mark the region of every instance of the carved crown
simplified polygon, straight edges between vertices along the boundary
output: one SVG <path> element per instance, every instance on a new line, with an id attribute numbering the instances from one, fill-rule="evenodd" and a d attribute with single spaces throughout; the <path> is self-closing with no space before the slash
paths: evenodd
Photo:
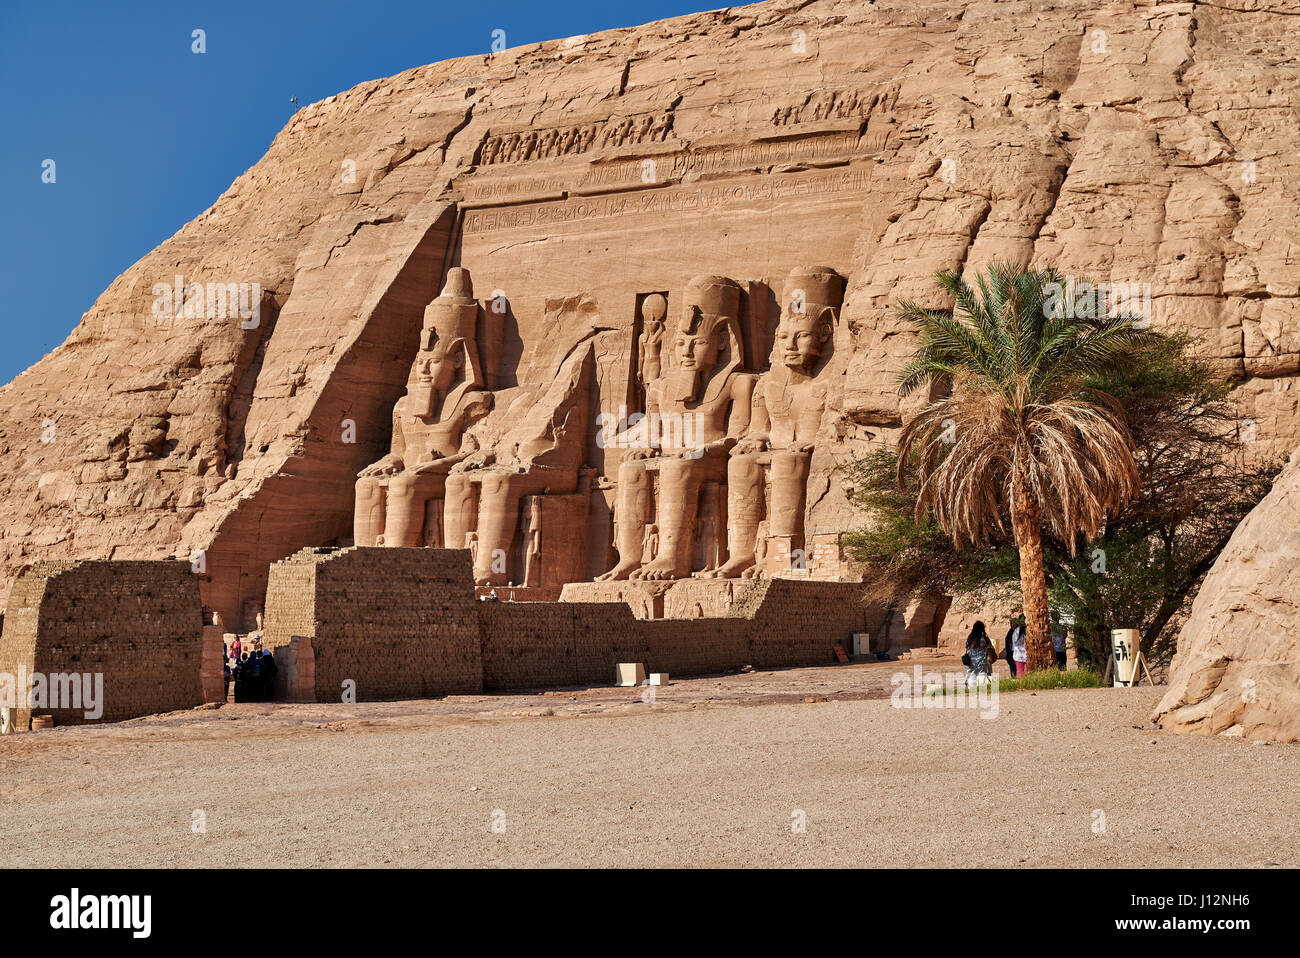
<path id="1" fill-rule="evenodd" d="M 453 267 L 449 271 L 442 293 L 426 307 L 423 322 L 424 328 L 435 330 L 439 339 L 445 341 L 463 338 L 473 344 L 476 333 L 478 305 L 473 296 L 472 280 L 469 271 L 461 267 Z"/>
<path id="2" fill-rule="evenodd" d="M 805 304 L 836 309 L 842 306 L 845 281 L 836 271 L 828 267 L 816 266 L 808 267 L 800 266 L 794 268 L 787 276 L 782 298 L 782 306 L 787 312 L 791 311 L 791 305 L 802 290 L 802 299 Z"/>

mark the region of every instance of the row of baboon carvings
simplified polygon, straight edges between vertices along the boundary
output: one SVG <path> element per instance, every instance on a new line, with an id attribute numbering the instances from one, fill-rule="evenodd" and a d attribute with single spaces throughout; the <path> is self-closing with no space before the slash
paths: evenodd
<path id="1" fill-rule="evenodd" d="M 747 368 L 742 285 L 722 276 L 696 276 L 681 291 L 681 310 L 670 320 L 664 293 L 641 296 L 632 388 L 643 415 L 603 415 L 596 444 L 605 451 L 606 480 L 589 463 L 594 352 L 590 338 L 571 350 L 539 400 L 495 435 L 473 428 L 493 411 L 494 396 L 482 358 L 480 327 L 493 308 L 475 300 L 468 270 L 451 268 L 444 290 L 427 308 L 405 392 L 394 407 L 391 452 L 362 471 L 357 479 L 354 537 L 358 545 L 469 547 L 479 584 L 539 585 L 544 567 L 573 568 L 565 553 L 586 553 L 592 498 L 601 488 L 613 502 L 611 566 L 598 579 L 671 580 L 694 575 L 725 578 L 766 574 L 774 556 L 789 557 L 804 549 L 803 527 L 810 462 L 827 397 L 827 368 L 844 291 L 844 277 L 827 267 L 796 267 L 786 278 L 769 370 Z M 564 581 L 588 578 L 583 571 L 570 571 Z M 546 521 L 548 501 L 559 510 Z"/>
<path id="2" fill-rule="evenodd" d="M 528 130 L 489 135 L 484 140 L 477 163 L 482 166 L 531 161 L 581 153 L 596 149 L 613 148 L 666 141 L 673 129 L 674 115 L 670 110 L 539 130 Z M 897 97 L 897 88 L 891 87 L 882 92 L 866 93 L 855 90 L 819 90 L 774 107 L 769 121 L 776 126 L 785 126 L 802 122 L 865 117 L 879 107 L 890 108 Z"/>
<path id="3" fill-rule="evenodd" d="M 490 136 L 484 141 L 479 158 L 480 166 L 535 160 L 585 152 L 593 149 L 618 147 L 665 140 L 672 127 L 673 117 L 670 112 L 657 115 L 649 114 L 537 131 L 516 132 Z"/>

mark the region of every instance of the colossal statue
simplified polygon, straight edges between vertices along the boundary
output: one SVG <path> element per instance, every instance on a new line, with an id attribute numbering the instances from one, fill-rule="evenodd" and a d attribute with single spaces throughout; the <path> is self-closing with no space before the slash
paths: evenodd
<path id="1" fill-rule="evenodd" d="M 827 401 L 829 363 L 845 280 L 829 267 L 800 267 L 786 277 L 770 370 L 760 376 L 746 367 L 757 361 L 744 324 L 758 322 L 740 284 L 721 276 L 698 276 L 686 284 L 677 321 L 669 324 L 666 294 L 649 292 L 640 302 L 641 328 L 635 342 L 635 384 L 642 386 L 645 412 L 607 443 L 603 432 L 595 444 L 624 450 L 612 502 L 614 566 L 597 579 L 672 580 L 692 576 L 731 578 L 799 568 L 811 455 Z M 356 487 L 355 541 L 361 545 L 469 548 L 478 585 L 554 588 L 586 576 L 593 468 L 588 461 L 591 410 L 598 406 L 596 356 L 602 328 L 594 305 L 579 297 L 547 302 L 555 327 L 567 340 L 542 345 L 529 361 L 557 371 L 542 388 L 505 389 L 494 402 L 491 376 L 479 365 L 484 320 L 465 269 L 451 269 L 444 291 L 426 308 L 420 346 L 403 396 L 394 407 L 392 452 L 360 473 Z M 572 316 L 592 325 L 582 333 Z"/>
<path id="2" fill-rule="evenodd" d="M 493 396 L 487 389 L 476 341 L 479 307 L 474 298 L 469 271 L 455 266 L 450 270 L 442 293 L 425 308 L 418 352 L 410 370 L 406 393 L 394 406 L 391 452 L 360 472 L 356 485 L 354 540 L 357 545 L 407 547 L 444 545 L 444 527 L 451 525 L 443 516 L 447 474 L 468 454 L 461 446 L 466 428 L 490 412 Z M 465 546 L 463 537 L 453 541 L 456 548 Z"/>
<path id="3" fill-rule="evenodd" d="M 701 489 L 705 483 L 725 480 L 728 451 L 748 427 L 755 375 L 742 371 L 744 352 L 740 321 L 741 286 L 719 275 L 692 278 L 684 290 L 683 310 L 671 340 L 667 369 L 646 388 L 646 416 L 618 438 L 614 445 L 631 448 L 619 469 L 617 501 L 615 505 L 617 564 L 599 579 L 677 579 L 689 576 Z M 646 555 L 646 526 L 653 521 L 658 531 L 655 556 Z"/>
<path id="4" fill-rule="evenodd" d="M 445 540 L 449 547 L 467 547 L 474 542 L 474 573 L 477 584 L 494 586 L 540 580 L 546 555 L 544 520 L 541 503 L 531 503 L 522 564 L 513 555 L 523 498 L 580 493 L 586 456 L 594 362 L 591 339 L 584 339 L 569 352 L 542 397 L 522 396 L 517 420 L 513 405 L 504 419 L 517 422 L 495 441 L 485 440 L 482 450 L 462 458 L 446 478 Z M 574 529 L 574 541 L 554 543 L 557 549 L 585 542 L 585 532 Z"/>
<path id="5" fill-rule="evenodd" d="M 846 281 L 827 267 L 797 267 L 787 276 L 782 298 L 782 311 L 773 348 L 771 369 L 759 378 L 747 434 L 732 448 L 727 468 L 728 508 L 728 561 L 716 569 L 702 572 L 701 576 L 732 577 L 764 574 L 763 563 L 804 555 L 804 518 L 807 482 L 814 444 L 826 404 L 829 376 L 822 375 L 828 365 Z"/>

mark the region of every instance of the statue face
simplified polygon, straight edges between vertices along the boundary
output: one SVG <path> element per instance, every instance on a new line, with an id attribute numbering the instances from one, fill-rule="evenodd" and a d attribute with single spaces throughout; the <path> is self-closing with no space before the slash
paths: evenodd
<path id="1" fill-rule="evenodd" d="M 821 356 L 826 335 L 825 324 L 810 307 L 801 313 L 786 313 L 776 331 L 775 358 L 792 370 L 809 371 Z"/>
<path id="2" fill-rule="evenodd" d="M 725 317 L 705 317 L 695 324 L 696 332 L 690 333 L 679 331 L 674 344 L 674 355 L 679 368 L 691 370 L 698 373 L 706 373 L 712 370 L 717 361 L 720 351 L 720 331 L 726 329 Z"/>
<path id="3" fill-rule="evenodd" d="M 436 330 L 425 328 L 421 334 L 421 345 L 413 366 L 413 380 L 426 390 L 444 393 L 450 386 L 458 369 L 463 365 L 463 354 L 459 347 L 459 340 L 447 341 L 438 337 Z"/>

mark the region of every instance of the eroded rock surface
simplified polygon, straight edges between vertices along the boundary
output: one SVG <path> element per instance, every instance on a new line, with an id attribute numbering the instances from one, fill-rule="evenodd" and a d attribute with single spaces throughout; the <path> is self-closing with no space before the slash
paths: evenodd
<path id="1" fill-rule="evenodd" d="M 1240 736 L 1250 740 L 1300 741 L 1300 455 L 1296 453 L 1268 496 L 1239 526 L 1203 584 L 1178 640 L 1178 652 L 1171 665 L 1169 688 L 1153 715 L 1154 720 L 1180 731 Z"/>

